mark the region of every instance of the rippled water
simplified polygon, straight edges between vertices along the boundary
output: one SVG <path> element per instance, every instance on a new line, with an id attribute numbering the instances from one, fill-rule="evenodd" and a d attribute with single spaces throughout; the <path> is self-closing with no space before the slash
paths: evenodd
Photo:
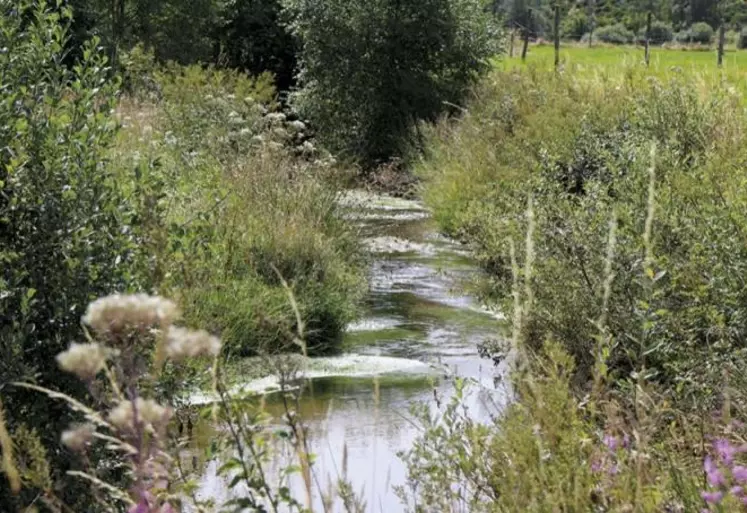
<path id="1" fill-rule="evenodd" d="M 391 486 L 406 482 L 405 468 L 396 453 L 409 448 L 419 431 L 408 413 L 414 401 L 433 401 L 434 392 L 445 398 L 452 392 L 454 375 L 475 381 L 467 398 L 470 414 L 485 421 L 500 409 L 506 396 L 496 389 L 495 379 L 502 371 L 478 356 L 477 345 L 485 339 L 504 336 L 505 324 L 500 317 L 481 308 L 472 297 L 460 291 L 460 284 L 479 272 L 464 247 L 437 234 L 428 211 L 416 202 L 355 192 L 342 198 L 349 221 L 358 225 L 373 256 L 366 316 L 348 327 L 345 339 L 345 353 L 339 357 L 311 359 L 306 376 L 313 382 L 304 392 L 300 412 L 310 426 L 312 450 L 318 456 L 314 467 L 321 486 L 336 481 L 343 468 L 343 453 L 347 454 L 347 475 L 356 492 L 361 492 L 370 512 L 395 513 L 403 509 Z M 216 464 L 211 462 L 202 481 L 200 494 L 220 500 L 230 497 L 226 485 L 216 474 Z M 272 389 L 277 379 L 269 377 L 243 385 L 244 390 Z M 374 379 L 379 390 L 377 401 L 374 397 Z M 273 411 L 272 396 L 268 396 L 268 407 Z M 305 497 L 298 482 L 298 497 Z M 321 511 L 319 496 L 313 502 Z"/>

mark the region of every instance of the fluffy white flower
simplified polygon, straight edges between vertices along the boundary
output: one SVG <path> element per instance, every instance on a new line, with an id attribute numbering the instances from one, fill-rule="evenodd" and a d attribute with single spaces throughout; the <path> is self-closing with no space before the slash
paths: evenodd
<path id="1" fill-rule="evenodd" d="M 134 430 L 135 408 L 137 409 L 137 413 L 138 423 L 142 425 L 147 429 L 159 431 L 167 425 L 174 411 L 170 408 L 162 406 L 150 399 L 138 398 L 134 404 L 130 401 L 122 401 L 109 412 L 109 422 L 117 428 L 122 431 L 128 432 Z"/>
<path id="2" fill-rule="evenodd" d="M 163 326 L 169 324 L 178 317 L 178 309 L 175 303 L 162 297 L 144 294 L 124 295 L 116 294 L 96 300 L 89 305 L 82 321 L 89 325 L 99 334 L 115 333 L 130 329 L 142 329 L 157 326 Z"/>
<path id="3" fill-rule="evenodd" d="M 165 348 L 167 357 L 175 361 L 181 361 L 187 358 L 192 358 L 200 356 L 214 356 L 218 355 L 221 349 L 221 341 L 216 337 L 211 335 L 205 330 L 192 331 L 181 327 L 171 326 L 168 331 Z"/>
<path id="4" fill-rule="evenodd" d="M 104 368 L 106 359 L 106 352 L 102 346 L 97 343 L 87 343 L 83 344 L 73 343 L 68 350 L 58 354 L 56 358 L 60 368 L 75 375 L 84 380 L 88 380 L 92 379 Z"/>
<path id="5" fill-rule="evenodd" d="M 88 444 L 92 438 L 95 431 L 95 426 L 89 423 L 87 424 L 83 424 L 77 425 L 63 432 L 61 439 L 63 444 L 72 450 L 77 451 L 82 451 Z"/>

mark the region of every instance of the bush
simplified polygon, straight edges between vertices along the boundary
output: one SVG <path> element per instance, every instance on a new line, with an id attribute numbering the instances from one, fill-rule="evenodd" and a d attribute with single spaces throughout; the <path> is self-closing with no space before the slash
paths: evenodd
<path id="1" fill-rule="evenodd" d="M 94 39 L 83 48 L 80 61 L 72 68 L 64 66 L 70 13 L 65 9 L 52 10 L 43 2 L 0 0 L 0 74 L 4 83 L 0 93 L 0 326 L 0 386 L 11 430 L 24 421 L 29 432 L 38 431 L 60 480 L 60 497 L 77 511 L 89 510 L 87 487 L 70 485 L 64 472 L 70 468 L 70 453 L 60 448 L 56 433 L 71 420 L 70 412 L 54 401 L 29 396 L 8 383 L 26 378 L 80 398 L 86 389 L 59 371 L 53 357 L 71 341 L 84 338 L 79 321 L 87 302 L 96 295 L 149 284 L 138 279 L 141 233 L 133 207 L 113 174 L 107 153 L 116 132 L 113 112 L 118 82 L 109 80 L 107 62 Z M 0 511 L 17 511 L 11 496 L 0 479 Z M 28 502 L 43 491 L 31 488 Z"/>
<path id="2" fill-rule="evenodd" d="M 580 40 L 589 30 L 588 16 L 584 10 L 576 7 L 570 9 L 567 15 L 563 17 L 561 24 L 561 36 L 565 39 Z"/>
<path id="3" fill-rule="evenodd" d="M 295 17 L 294 30 L 303 43 L 300 59 L 300 80 L 302 88 L 293 100 L 302 115 L 312 121 L 324 144 L 332 150 L 370 167 L 406 153 L 417 141 L 415 127 L 417 120 L 433 120 L 450 104 L 459 104 L 479 73 L 488 68 L 488 59 L 495 54 L 496 35 L 491 18 L 478 0 L 439 0 L 391 2 L 383 0 L 335 0 L 328 2 L 289 1 L 289 5 Z"/>
<path id="4" fill-rule="evenodd" d="M 497 75 L 476 94 L 479 99 L 457 127 L 438 127 L 438 140 L 420 170 L 428 182 L 426 197 L 442 227 L 476 245 L 479 257 L 494 279 L 485 289 L 505 310 L 511 306 L 512 278 L 508 240 L 521 241 L 526 231 L 526 197 L 535 198 L 535 269 L 532 280 L 534 307 L 527 338 L 535 349 L 546 339 L 561 340 L 579 365 L 579 384 L 589 379 L 598 327 L 588 320 L 599 319 L 606 241 L 613 210 L 619 221 L 613 283 L 607 321 L 615 346 L 608 362 L 616 377 L 627 376 L 645 354 L 646 367 L 663 388 L 691 406 L 708 404 L 715 399 L 709 393 L 722 379 L 721 369 L 741 373 L 747 330 L 744 289 L 739 278 L 747 267 L 747 252 L 727 233 L 746 229 L 744 198 L 731 193 L 717 200 L 723 191 L 734 190 L 745 176 L 742 172 L 744 120 L 730 115 L 740 99 L 716 91 L 701 99 L 689 84 L 636 81 L 632 76 L 624 89 L 608 82 L 547 81 L 540 73 Z M 652 237 L 654 259 L 649 278 L 641 278 L 650 165 L 656 166 L 656 221 Z M 656 143 L 655 163 L 651 156 L 651 144 Z M 580 97 L 589 99 L 582 105 L 576 99 Z"/>
<path id="5" fill-rule="evenodd" d="M 747 48 L 747 27 L 745 27 L 739 32 L 737 40 L 737 46 L 739 49 L 743 49 Z"/>
<path id="6" fill-rule="evenodd" d="M 610 44 L 629 44 L 633 42 L 634 38 L 634 34 L 623 25 L 621 24 L 614 25 L 599 27 L 594 33 L 595 40 Z"/>
<path id="7" fill-rule="evenodd" d="M 692 25 L 689 30 L 690 40 L 695 43 L 706 44 L 712 43 L 714 36 L 714 30 L 711 26 L 704 22 L 699 22 Z"/>
<path id="8" fill-rule="evenodd" d="M 329 160 L 308 141 L 296 123 L 286 121 L 284 114 L 275 112 L 275 92 L 268 74 L 252 79 L 241 73 L 211 68 L 173 66 L 155 74 L 162 98 L 155 104 L 126 101 L 120 108 L 130 124 L 122 133 L 112 158 L 120 164 L 122 176 L 131 181 L 131 169 L 138 169 L 143 217 L 152 219 L 151 254 L 157 255 L 154 280 L 160 284 L 159 290 L 174 291 L 184 309 L 185 320 L 221 335 L 229 354 L 240 355 L 295 350 L 296 316 L 280 277 L 291 285 L 307 330 L 305 334 L 310 354 L 338 351 L 342 329 L 355 316 L 365 283 L 357 240 L 338 215 L 335 196 L 339 182 Z"/>
<path id="9" fill-rule="evenodd" d="M 654 21 L 652 24 L 649 36 L 649 42 L 654 45 L 660 45 L 673 41 L 674 35 L 671 25 L 658 21 Z M 641 43 L 645 43 L 646 33 L 646 28 L 644 27 L 638 32 L 638 41 Z"/>

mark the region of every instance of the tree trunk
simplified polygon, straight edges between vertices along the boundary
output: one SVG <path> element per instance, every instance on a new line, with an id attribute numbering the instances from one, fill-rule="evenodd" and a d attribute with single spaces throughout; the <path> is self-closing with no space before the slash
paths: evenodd
<path id="1" fill-rule="evenodd" d="M 560 62 L 560 4 L 556 1 L 554 8 L 554 46 L 555 50 L 554 65 L 556 70 L 558 69 Z"/>
<path id="2" fill-rule="evenodd" d="M 650 39 L 652 20 L 652 13 L 650 10 L 647 15 L 647 21 L 645 37 L 645 63 L 648 68 L 650 61 Z"/>
<path id="3" fill-rule="evenodd" d="M 588 0 L 589 10 L 588 18 L 589 22 L 589 39 L 588 43 L 590 49 L 593 44 L 593 36 L 595 24 L 595 0 Z"/>
<path id="4" fill-rule="evenodd" d="M 722 67 L 723 63 L 724 50 L 725 42 L 725 24 L 722 19 L 719 28 L 718 53 L 718 67 Z"/>
<path id="5" fill-rule="evenodd" d="M 525 62 L 528 49 L 529 40 L 530 34 L 530 27 L 532 23 L 532 12 L 533 11 L 529 10 L 528 17 L 528 26 L 524 27 L 524 38 L 522 51 L 521 58 Z"/>

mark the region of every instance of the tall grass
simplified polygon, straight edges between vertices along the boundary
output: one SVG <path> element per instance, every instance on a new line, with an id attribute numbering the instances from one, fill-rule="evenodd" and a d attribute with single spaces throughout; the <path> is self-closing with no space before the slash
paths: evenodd
<path id="1" fill-rule="evenodd" d="M 664 76 L 634 68 L 556 74 L 532 68 L 496 72 L 476 90 L 471 106 L 459 120 L 446 120 L 429 130 L 430 150 L 419 167 L 425 195 L 443 229 L 471 244 L 490 277 L 482 286 L 483 296 L 514 316 L 514 327 L 525 344 L 513 344 L 529 364 L 514 376 L 517 399 L 491 426 L 478 426 L 455 404 L 440 414 L 420 412 L 426 433 L 408 455 L 412 484 L 410 497 L 413 511 L 592 511 L 739 511 L 742 506 L 741 441 L 744 437 L 744 380 L 744 332 L 741 276 L 747 260 L 744 247 L 745 120 L 740 98 L 728 80 L 709 82 L 701 76 Z M 530 280 L 531 311 L 519 297 L 521 279 Z M 442 496 L 435 492 L 457 482 L 467 483 Z M 534 242 L 522 248 L 511 242 L 524 237 Z M 445 473 L 428 471 L 448 464 L 454 462 Z"/>

